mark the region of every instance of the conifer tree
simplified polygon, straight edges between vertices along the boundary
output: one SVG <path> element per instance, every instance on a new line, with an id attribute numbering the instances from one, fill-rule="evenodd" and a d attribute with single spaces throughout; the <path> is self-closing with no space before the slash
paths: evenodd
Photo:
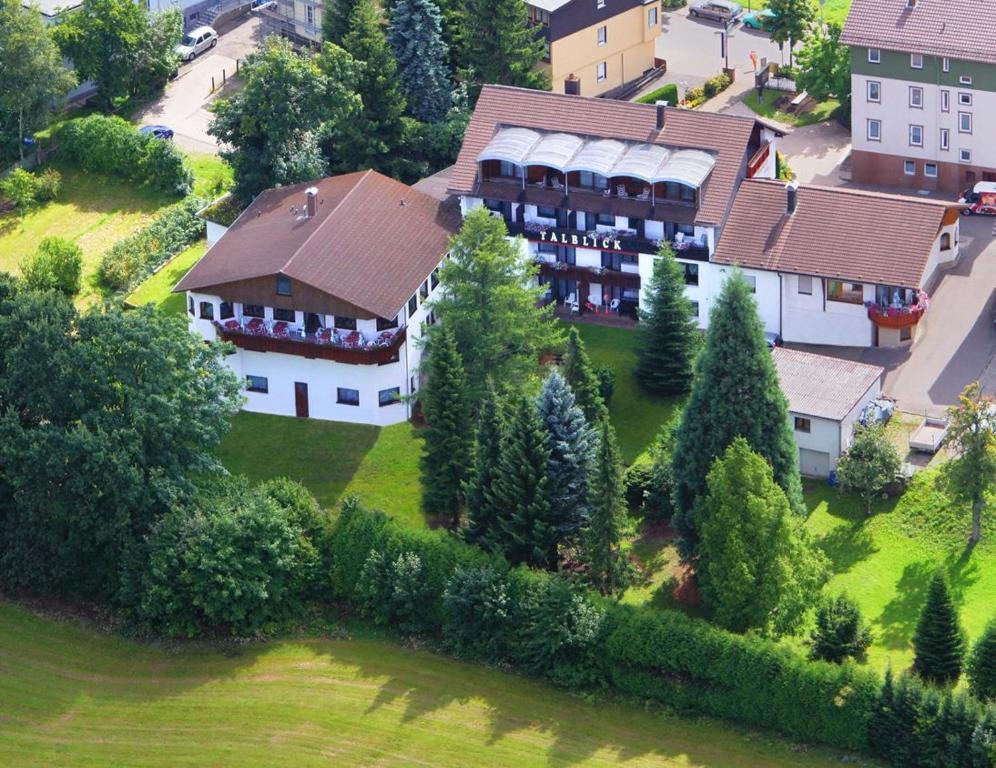
<path id="1" fill-rule="evenodd" d="M 350 28 L 350 21 L 355 7 L 360 0 L 325 0 L 322 18 L 322 38 L 324 43 L 331 43 L 341 46 Z"/>
<path id="2" fill-rule="evenodd" d="M 390 24 L 388 38 L 397 60 L 402 86 L 405 92 L 410 114 L 417 119 L 427 122 L 439 122 L 445 118 L 451 105 L 451 86 L 447 62 L 448 52 L 441 36 L 441 18 L 439 9 L 432 0 L 398 0 L 391 8 Z"/>
<path id="3" fill-rule="evenodd" d="M 972 733 L 972 768 L 991 768 L 996 765 L 996 706 L 991 705 L 986 708 L 982 717 Z"/>
<path id="4" fill-rule="evenodd" d="M 983 701 L 996 701 L 996 620 L 989 622 L 983 633 L 974 646 L 967 662 L 966 669 L 971 691 L 978 698 Z"/>
<path id="5" fill-rule="evenodd" d="M 514 404 L 508 415 L 501 444 L 501 453 L 494 482 L 488 492 L 488 503 L 498 511 L 500 538 L 497 545 L 511 563 L 554 569 L 558 561 L 558 544 L 560 536 L 552 516 L 547 471 L 550 457 L 547 432 L 533 403 L 524 397 Z"/>
<path id="6" fill-rule="evenodd" d="M 797 449 L 788 419 L 788 403 L 780 388 L 777 375 L 754 299 L 746 282 L 737 271 L 726 280 L 711 314 L 705 345 L 697 360 L 694 383 L 677 431 L 672 464 L 675 485 L 673 522 L 681 537 L 682 552 L 687 558 L 696 554 L 700 523 L 695 505 L 705 494 L 706 477 L 713 463 L 737 436 L 744 437 L 752 449 L 772 465 L 775 480 L 785 493 L 792 509 L 804 515 Z"/>
<path id="7" fill-rule="evenodd" d="M 824 600 L 816 611 L 816 626 L 812 633 L 812 654 L 814 658 L 841 664 L 846 658 L 861 658 L 872 641 L 871 630 L 864 621 L 858 605 L 844 593 L 834 598 Z"/>
<path id="8" fill-rule="evenodd" d="M 453 525 L 458 524 L 463 502 L 464 485 L 470 468 L 473 441 L 470 408 L 466 393 L 466 380 L 461 359 L 452 333 L 444 326 L 436 326 L 432 331 L 426 366 L 427 382 L 420 395 L 427 426 L 424 431 L 424 444 L 421 466 L 423 493 L 422 505 L 425 514 L 441 516 Z"/>
<path id="9" fill-rule="evenodd" d="M 589 424 L 594 425 L 607 416 L 607 408 L 600 391 L 600 384 L 577 328 L 572 326 L 569 332 L 563 366 L 563 375 L 574 394 L 575 402 L 582 411 Z"/>
<path id="10" fill-rule="evenodd" d="M 478 83 L 495 83 L 529 88 L 544 89 L 549 88 L 549 75 L 537 67 L 545 54 L 545 43 L 538 28 L 529 27 L 527 6 L 523 0 L 467 0 L 465 38 L 466 63 L 471 68 Z"/>
<path id="11" fill-rule="evenodd" d="M 626 574 L 626 559 L 620 545 L 625 529 L 626 511 L 619 451 L 614 431 L 607 419 L 600 422 L 598 445 L 594 469 L 591 480 L 590 511 L 589 521 L 585 531 L 584 546 L 591 582 L 601 593 L 606 595 L 618 592 L 625 586 Z"/>
<path id="12" fill-rule="evenodd" d="M 880 690 L 875 708 L 868 727 L 868 750 L 874 756 L 889 761 L 893 756 L 896 745 L 905 743 L 907 739 L 905 730 L 896 710 L 896 690 L 892 671 L 890 666 L 886 671 L 883 684 Z"/>
<path id="13" fill-rule="evenodd" d="M 588 425 L 581 410 L 575 403 L 574 396 L 561 375 L 555 369 L 544 382 L 537 406 L 539 416 L 546 429 L 549 453 L 548 470 L 549 494 L 552 518 L 562 540 L 577 533 L 588 515 L 589 474 L 591 470 L 595 445 L 595 433 Z"/>
<path id="14" fill-rule="evenodd" d="M 948 584 L 942 573 L 937 571 L 932 579 L 928 592 L 926 603 L 921 613 L 913 639 L 914 651 L 913 671 L 927 682 L 942 685 L 954 684 L 960 676 L 965 648 L 965 640 L 959 624 L 957 613 L 949 592 Z"/>
<path id="15" fill-rule="evenodd" d="M 475 448 L 473 465 L 465 490 L 467 517 L 467 526 L 463 535 L 467 541 L 491 548 L 500 540 L 501 534 L 497 526 L 498 510 L 492 505 L 489 490 L 494 482 L 501 454 L 500 443 L 503 432 L 503 419 L 499 400 L 492 382 L 489 378 L 486 384 L 484 397 L 480 404 L 475 436 Z"/>
<path id="16" fill-rule="evenodd" d="M 354 91 L 362 98 L 362 107 L 357 115 L 343 126 L 336 136 L 336 157 L 330 163 L 336 170 L 345 171 L 370 168 L 389 174 L 402 159 L 396 155 L 403 138 L 403 124 L 401 120 L 406 106 L 398 75 L 397 64 L 386 38 L 380 13 L 372 0 L 357 0 L 350 19 L 349 30 L 343 40 L 343 46 L 357 62 L 357 74 Z"/>
<path id="17" fill-rule="evenodd" d="M 648 286 L 646 308 L 641 310 L 641 322 L 638 329 L 639 339 L 638 354 L 635 375 L 640 385 L 650 391 L 661 394 L 678 394 L 690 390 L 693 374 L 693 362 L 698 340 L 698 333 L 693 315 L 692 303 L 685 295 L 684 269 L 675 259 L 671 246 L 663 244 L 655 260 L 652 277 Z"/>

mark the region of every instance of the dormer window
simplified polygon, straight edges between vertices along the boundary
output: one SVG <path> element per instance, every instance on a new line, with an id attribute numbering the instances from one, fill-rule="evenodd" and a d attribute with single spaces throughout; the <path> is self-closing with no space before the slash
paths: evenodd
<path id="1" fill-rule="evenodd" d="M 276 279 L 276 293 L 279 295 L 288 296 L 292 295 L 292 285 L 289 277 L 282 275 L 278 275 Z"/>

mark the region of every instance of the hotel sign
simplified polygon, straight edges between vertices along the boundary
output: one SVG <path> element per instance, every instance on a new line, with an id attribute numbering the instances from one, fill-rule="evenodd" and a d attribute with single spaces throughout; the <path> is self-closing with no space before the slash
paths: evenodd
<path id="1" fill-rule="evenodd" d="M 602 250 L 623 250 L 620 240 L 610 237 L 604 237 L 589 233 L 558 233 L 554 231 L 545 230 L 539 233 L 541 241 L 560 245 L 591 248 Z"/>

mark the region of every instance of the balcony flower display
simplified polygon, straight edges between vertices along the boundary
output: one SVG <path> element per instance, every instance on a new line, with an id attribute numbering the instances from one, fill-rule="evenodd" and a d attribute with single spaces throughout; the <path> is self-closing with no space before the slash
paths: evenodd
<path id="1" fill-rule="evenodd" d="M 525 231 L 532 234 L 540 234 L 547 231 L 549 228 L 547 225 L 536 222 L 526 222 L 524 226 Z"/>

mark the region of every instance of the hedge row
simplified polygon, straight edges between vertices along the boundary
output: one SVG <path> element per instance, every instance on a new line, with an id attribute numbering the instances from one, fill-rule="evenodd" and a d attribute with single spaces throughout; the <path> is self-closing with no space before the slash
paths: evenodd
<path id="1" fill-rule="evenodd" d="M 673 83 L 668 83 L 659 88 L 636 99 L 637 103 L 653 104 L 660 100 L 667 102 L 668 106 L 674 107 L 678 105 L 678 89 L 677 85 Z"/>

